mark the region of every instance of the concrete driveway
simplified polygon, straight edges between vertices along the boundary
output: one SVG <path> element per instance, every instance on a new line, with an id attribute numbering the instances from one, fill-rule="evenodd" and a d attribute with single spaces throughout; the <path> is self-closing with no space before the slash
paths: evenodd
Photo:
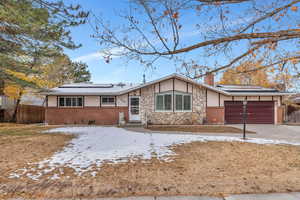
<path id="1" fill-rule="evenodd" d="M 257 124 L 251 124 L 247 125 L 247 130 L 253 131 L 257 133 L 255 134 L 248 134 L 247 137 L 260 138 L 270 139 L 279 140 L 285 140 L 291 142 L 300 142 L 300 126 L 277 125 L 271 125 L 263 124 L 265 125 Z M 243 125 L 229 125 L 231 126 L 243 129 Z"/>
<path id="2" fill-rule="evenodd" d="M 288 142 L 299 143 L 300 141 L 300 126 L 282 125 L 260 124 L 250 124 L 248 125 L 247 126 L 247 130 L 252 131 L 257 133 L 255 134 L 247 134 L 248 139 L 249 138 L 258 138 L 274 140 L 283 140 Z M 206 135 L 213 136 L 211 135 L 220 136 L 224 136 L 237 137 L 241 138 L 243 134 L 231 133 L 198 133 L 198 135 Z M 128 127 L 124 129 L 126 129 L 131 131 L 149 133 L 158 133 L 161 131 L 153 131 L 139 127 Z M 164 131 L 164 133 L 177 134 L 192 134 L 194 135 L 195 133 L 184 132 L 176 131 Z M 228 126 L 234 127 L 238 128 L 243 129 L 243 125 L 242 124 L 239 124 L 235 125 L 225 125 Z"/>

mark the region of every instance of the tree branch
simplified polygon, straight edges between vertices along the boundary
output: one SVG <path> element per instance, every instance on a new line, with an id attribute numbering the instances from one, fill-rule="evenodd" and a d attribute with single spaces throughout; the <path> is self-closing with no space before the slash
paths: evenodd
<path id="1" fill-rule="evenodd" d="M 244 32 L 256 24 L 264 20 L 277 14 L 283 10 L 284 10 L 290 7 L 295 4 L 300 2 L 300 0 L 295 0 L 290 3 L 286 5 L 276 9 L 271 12 L 269 12 L 263 16 L 257 19 L 249 24 L 238 33 L 242 33 Z"/>
<path id="2" fill-rule="evenodd" d="M 204 74 L 198 75 L 193 77 L 193 79 L 196 79 L 202 77 L 211 73 L 214 73 L 225 69 L 230 67 L 237 62 L 248 55 L 253 53 L 253 52 L 257 50 L 261 47 L 262 47 L 262 45 L 258 45 L 250 49 L 241 55 L 235 58 L 229 63 L 223 66 L 219 67 Z"/>

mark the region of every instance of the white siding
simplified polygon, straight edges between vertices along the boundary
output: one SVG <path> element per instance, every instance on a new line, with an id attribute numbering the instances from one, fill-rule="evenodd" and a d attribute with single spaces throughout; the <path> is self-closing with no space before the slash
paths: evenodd
<path id="1" fill-rule="evenodd" d="M 243 101 L 245 98 L 245 96 L 234 96 L 234 101 Z"/>
<path id="2" fill-rule="evenodd" d="M 189 83 L 188 86 L 188 92 L 191 93 L 193 92 L 193 85 Z"/>
<path id="3" fill-rule="evenodd" d="M 175 87 L 174 89 L 177 91 L 183 92 L 187 92 L 187 82 L 176 79 L 175 79 L 174 83 Z"/>
<path id="4" fill-rule="evenodd" d="M 272 101 L 272 97 L 270 96 L 261 96 L 260 99 L 262 101 Z"/>
<path id="5" fill-rule="evenodd" d="M 89 107 L 99 107 L 100 105 L 100 97 L 98 96 L 85 96 L 84 106 Z"/>
<path id="6" fill-rule="evenodd" d="M 218 93 L 208 90 L 207 91 L 207 105 L 208 107 L 212 107 L 219 106 L 219 97 Z"/>
<path id="7" fill-rule="evenodd" d="M 249 101 L 259 101 L 259 97 L 257 96 L 248 96 L 247 99 Z"/>
<path id="8" fill-rule="evenodd" d="M 166 80 L 159 83 L 154 84 L 154 87 L 155 93 L 171 91 L 173 90 L 173 79 L 168 79 L 170 80 Z M 192 88 L 193 88 L 192 84 L 186 82 L 178 79 L 174 79 L 174 90 L 176 91 L 192 93 Z"/>
<path id="9" fill-rule="evenodd" d="M 173 90 L 173 81 L 174 80 L 170 79 L 162 82 L 160 82 L 160 91 L 163 92 Z"/>
<path id="10" fill-rule="evenodd" d="M 48 107 L 57 107 L 57 96 L 48 96 Z"/>

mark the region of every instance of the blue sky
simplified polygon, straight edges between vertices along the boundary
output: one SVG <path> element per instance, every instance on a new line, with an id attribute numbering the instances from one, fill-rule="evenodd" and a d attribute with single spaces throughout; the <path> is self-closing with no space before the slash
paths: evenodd
<path id="1" fill-rule="evenodd" d="M 74 41 L 83 45 L 81 48 L 74 50 L 66 50 L 65 52 L 70 56 L 72 60 L 84 62 L 88 64 L 92 77 L 92 81 L 96 83 L 134 82 L 132 83 L 137 83 L 142 81 L 143 74 L 145 74 L 147 80 L 152 80 L 175 72 L 178 67 L 174 65 L 174 63 L 168 60 L 159 60 L 156 64 L 156 69 L 147 69 L 135 60 L 128 63 L 123 58 L 113 58 L 111 62 L 107 64 L 99 53 L 102 49 L 95 39 L 90 36 L 94 33 L 91 25 L 88 23 L 72 29 L 71 30 Z M 114 0 L 110 1 L 98 0 L 68 0 L 67 3 L 80 4 L 84 10 L 89 11 L 97 15 L 100 15 L 107 19 L 115 25 L 123 23 L 117 15 L 119 10 L 126 9 L 127 7 L 128 0 Z M 184 30 L 182 30 L 181 39 L 184 39 L 185 45 L 186 45 L 199 40 L 199 36 L 209 30 L 205 29 L 205 28 L 200 31 L 196 32 L 194 27 L 196 18 L 200 24 L 214 21 L 205 17 L 200 19 L 195 17 L 192 13 L 185 13 L 186 18 L 184 18 Z M 226 65 L 229 61 L 224 56 L 199 57 L 204 54 L 203 50 L 197 50 L 187 54 L 187 60 L 192 59 L 197 61 L 202 60 L 199 63 L 211 66 L 215 66 L 215 62 L 216 60 Z M 236 12 L 243 15 L 243 8 L 233 6 L 232 13 Z M 240 45 L 239 48 L 234 50 L 233 54 L 243 52 L 247 49 Z M 237 19 L 231 22 L 231 26 L 242 23 L 242 20 Z M 252 21 L 250 17 L 246 20 Z M 217 78 L 221 76 L 218 74 Z M 216 25 L 219 26 L 218 22 Z"/>
<path id="2" fill-rule="evenodd" d="M 72 60 L 82 61 L 88 64 L 90 71 L 92 75 L 92 81 L 96 83 L 129 82 L 137 83 L 142 81 L 143 76 L 144 72 L 147 80 L 152 80 L 168 74 L 176 72 L 176 67 L 168 64 L 168 62 L 164 61 L 159 61 L 159 69 L 154 70 L 150 69 L 146 70 L 145 67 L 134 61 L 127 63 L 124 59 L 120 58 L 115 58 L 108 64 L 103 61 L 105 60 L 96 53 L 101 50 L 100 46 L 95 39 L 90 36 L 94 33 L 90 25 L 91 24 L 85 24 L 78 27 L 71 29 L 72 35 L 74 41 L 83 45 L 81 48 L 74 50 L 66 50 L 65 53 L 70 56 Z M 91 11 L 96 14 L 100 14 L 109 19 L 115 23 L 119 22 L 116 16 L 116 11 L 123 8 L 126 4 L 126 0 L 101 1 L 93 0 L 72 0 L 71 2 L 80 4 L 83 8 L 83 9 Z"/>

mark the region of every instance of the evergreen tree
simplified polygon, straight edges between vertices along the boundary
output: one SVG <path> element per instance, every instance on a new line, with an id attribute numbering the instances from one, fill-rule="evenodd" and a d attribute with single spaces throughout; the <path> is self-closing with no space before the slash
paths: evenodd
<path id="1" fill-rule="evenodd" d="M 5 84 L 4 92 L 11 94 L 17 101 L 12 121 L 16 121 L 16 115 L 21 97 L 27 87 L 39 87 L 44 86 L 47 81 L 43 80 L 41 76 L 44 66 L 54 61 L 56 57 L 60 56 L 63 49 L 75 49 L 81 46 L 73 42 L 71 37 L 69 28 L 85 23 L 88 13 L 81 11 L 80 6 L 66 5 L 63 1 L 47 0 L 0 0 L 0 80 L 4 80 Z"/>
<path id="2" fill-rule="evenodd" d="M 73 82 L 78 83 L 82 82 L 86 82 L 90 81 L 91 77 L 91 75 L 89 71 L 88 70 L 88 65 L 86 63 L 78 62 L 72 62 L 73 72 Z"/>
<path id="3" fill-rule="evenodd" d="M 69 28 L 75 26 L 85 23 L 88 13 L 81 11 L 80 6 L 66 5 L 61 1 L 31 0 L 0 0 L 0 44 L 0 78 L 8 82 L 24 86 L 32 86 L 36 84 L 19 78 L 10 72 L 18 72 L 30 75 L 41 72 L 34 67 L 38 65 L 46 58 L 52 58 L 60 54 L 63 48 L 74 49 L 79 47 L 81 45 L 76 45 L 71 39 Z"/>

